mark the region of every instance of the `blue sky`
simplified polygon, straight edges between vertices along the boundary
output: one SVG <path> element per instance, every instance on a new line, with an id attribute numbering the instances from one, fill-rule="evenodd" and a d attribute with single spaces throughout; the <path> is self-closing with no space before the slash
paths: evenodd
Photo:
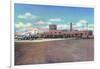
<path id="1" fill-rule="evenodd" d="M 15 4 L 15 10 L 14 8 L 15 13 L 13 14 L 15 14 L 14 19 L 15 17 L 15 30 L 18 31 L 22 31 L 29 28 L 47 29 L 49 24 L 57 24 L 59 30 L 60 29 L 68 29 L 70 21 L 71 22 L 73 23 L 73 26 L 75 26 L 75 30 L 77 28 L 83 28 L 86 23 L 88 23 L 88 28 L 93 30 L 94 20 L 94 9 L 92 8 L 75 7 L 71 7 L 65 6 L 67 7 L 61 6 L 56 6 L 44 5 L 40 5 L 24 4 Z"/>

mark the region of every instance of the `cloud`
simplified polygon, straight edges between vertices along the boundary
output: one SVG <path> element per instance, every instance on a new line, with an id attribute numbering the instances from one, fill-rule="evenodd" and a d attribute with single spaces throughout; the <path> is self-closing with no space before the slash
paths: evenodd
<path id="1" fill-rule="evenodd" d="M 70 26 L 66 24 L 58 24 L 57 27 L 58 30 L 62 30 L 66 29 L 66 30 L 70 28 Z"/>
<path id="2" fill-rule="evenodd" d="M 82 26 L 87 25 L 88 22 L 85 20 L 81 20 L 76 23 L 76 24 L 78 27 Z"/>
<path id="3" fill-rule="evenodd" d="M 49 30 L 49 26 L 48 25 L 44 26 L 34 27 L 33 28 L 32 23 L 27 22 L 29 23 L 17 22 L 19 23 L 15 24 L 16 31 L 19 32 L 30 32 L 34 33 L 34 30 L 37 30 L 39 32 L 48 31 Z M 40 25 L 45 23 L 42 23 L 42 21 L 41 21 L 36 24 L 40 24 Z"/>
<path id="4" fill-rule="evenodd" d="M 94 24 L 87 23 L 89 22 L 85 20 L 81 20 L 79 21 L 75 24 L 75 29 L 80 30 L 88 30 L 86 29 L 90 30 L 93 30 L 94 26 Z"/>
<path id="5" fill-rule="evenodd" d="M 88 26 L 88 30 L 94 30 L 94 24 L 89 24 Z"/>
<path id="6" fill-rule="evenodd" d="M 82 27 L 84 25 L 81 23 L 76 23 L 75 27 Z"/>
<path id="7" fill-rule="evenodd" d="M 85 20 L 80 20 L 79 23 L 86 24 L 87 24 L 87 21 Z"/>
<path id="8" fill-rule="evenodd" d="M 24 23 L 22 22 L 18 22 L 20 23 L 15 24 L 15 28 L 23 28 L 24 27 Z"/>
<path id="9" fill-rule="evenodd" d="M 39 24 L 37 25 L 45 24 L 45 21 L 40 20 L 38 21 L 37 21 L 33 24 Z"/>
<path id="10" fill-rule="evenodd" d="M 31 23 L 27 23 L 26 22 L 25 27 L 32 27 L 32 24 Z"/>
<path id="11" fill-rule="evenodd" d="M 49 19 L 49 21 L 61 21 L 63 19 L 59 18 L 53 18 Z"/>
<path id="12" fill-rule="evenodd" d="M 27 12 L 21 15 L 18 15 L 18 18 L 21 19 L 33 19 L 38 17 L 29 12 Z"/>
<path id="13" fill-rule="evenodd" d="M 48 25 L 53 24 L 52 22 L 46 22 Z"/>
<path id="14" fill-rule="evenodd" d="M 31 23 L 27 23 L 19 22 L 16 24 L 15 23 L 15 28 L 20 31 L 20 30 L 23 31 L 28 30 L 32 28 L 32 24 Z"/>
<path id="15" fill-rule="evenodd" d="M 94 28 L 94 24 L 88 24 L 88 27 Z"/>
<path id="16" fill-rule="evenodd" d="M 79 21 L 75 24 L 79 27 L 80 26 L 87 25 L 88 22 L 85 20 L 81 20 Z"/>

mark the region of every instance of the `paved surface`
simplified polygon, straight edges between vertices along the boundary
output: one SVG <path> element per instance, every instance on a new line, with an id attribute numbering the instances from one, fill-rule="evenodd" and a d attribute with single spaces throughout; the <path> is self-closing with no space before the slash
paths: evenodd
<path id="1" fill-rule="evenodd" d="M 63 38 L 59 38 L 57 39 L 42 39 L 30 40 L 15 40 L 15 42 L 43 42 L 52 41 L 63 40 L 67 40 Z M 70 37 L 69 39 L 71 39 Z"/>
<path id="2" fill-rule="evenodd" d="M 18 65 L 36 64 L 49 63 L 53 63 L 68 62 L 84 61 L 92 61 L 94 58 L 94 40 L 92 39 L 71 39 L 67 40 L 62 40 L 56 41 L 40 42 L 36 43 L 38 42 L 15 42 L 15 64 Z"/>

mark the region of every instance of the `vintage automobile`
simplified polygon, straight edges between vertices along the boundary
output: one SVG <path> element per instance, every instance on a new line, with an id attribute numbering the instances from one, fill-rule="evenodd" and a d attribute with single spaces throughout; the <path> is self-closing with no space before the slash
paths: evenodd
<path id="1" fill-rule="evenodd" d="M 15 36 L 15 39 L 22 40 L 33 40 L 39 38 L 39 36 L 37 35 L 19 35 Z"/>

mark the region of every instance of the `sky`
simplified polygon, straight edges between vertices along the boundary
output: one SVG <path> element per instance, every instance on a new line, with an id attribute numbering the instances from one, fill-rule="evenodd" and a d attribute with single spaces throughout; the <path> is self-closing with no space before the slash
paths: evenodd
<path id="1" fill-rule="evenodd" d="M 69 25 L 72 21 L 73 25 L 73 28 L 76 29 L 80 30 L 87 29 L 87 26 L 89 30 L 93 30 L 94 24 L 94 10 L 93 8 L 77 7 L 61 6 L 55 6 L 45 5 L 41 5 L 25 4 L 20 4 L 16 3 L 14 6 L 14 17 L 15 31 L 18 32 L 28 31 L 33 29 L 37 29 L 40 30 L 45 31 L 49 29 L 49 24 L 57 24 L 57 29 L 60 30 L 69 29 L 70 26 Z"/>

